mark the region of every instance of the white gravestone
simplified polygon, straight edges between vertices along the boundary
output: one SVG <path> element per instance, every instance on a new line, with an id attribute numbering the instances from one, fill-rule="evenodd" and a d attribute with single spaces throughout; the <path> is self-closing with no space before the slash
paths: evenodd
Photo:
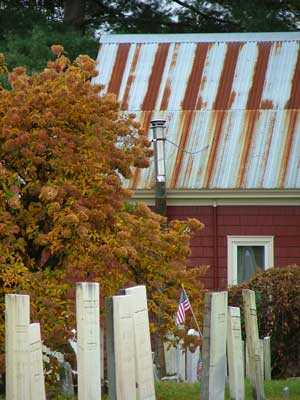
<path id="1" fill-rule="evenodd" d="M 147 300 L 146 287 L 142 285 L 125 289 L 125 294 L 133 296 L 133 316 L 134 328 L 135 350 L 135 357 L 137 400 L 155 400 L 155 394 L 153 370 L 152 356 L 149 323 Z"/>
<path id="2" fill-rule="evenodd" d="M 134 331 L 133 312 L 134 308 L 133 301 L 133 296 L 129 295 L 123 295 L 106 298 L 106 318 L 107 340 L 108 384 L 109 400 L 136 400 L 135 356 Z"/>
<path id="3" fill-rule="evenodd" d="M 169 342 L 165 342 L 164 345 L 165 360 L 166 374 L 168 376 L 172 376 L 177 375 L 177 347 L 175 347 Z M 175 337 L 172 335 L 168 335 L 169 339 L 172 341 Z"/>
<path id="4" fill-rule="evenodd" d="M 180 341 L 178 344 L 176 351 L 177 361 L 177 368 L 178 380 L 181 382 L 185 382 L 186 380 L 186 359 L 185 354 L 186 354 L 183 341 Z"/>
<path id="5" fill-rule="evenodd" d="M 227 371 L 226 354 L 227 313 L 228 301 L 227 292 L 215 292 L 213 293 L 206 293 L 205 298 L 204 333 L 203 331 L 203 372 L 201 380 L 201 400 L 224 400 L 226 375 Z"/>
<path id="6" fill-rule="evenodd" d="M 62 362 L 64 363 L 59 363 L 60 367 L 60 380 L 62 389 L 62 393 L 67 397 L 73 397 L 74 395 L 73 375 L 71 366 L 69 362 Z"/>
<path id="7" fill-rule="evenodd" d="M 30 297 L 26 295 L 7 294 L 5 297 L 5 337 L 6 359 L 6 400 L 30 400 L 30 366 L 29 339 L 30 309 Z"/>
<path id="8" fill-rule="evenodd" d="M 99 308 L 99 283 L 77 283 L 76 288 L 76 307 L 77 329 L 77 359 L 78 381 L 78 400 L 99 400 L 101 397 L 101 374 L 100 365 L 101 361 L 100 356 L 100 331 Z"/>
<path id="9" fill-rule="evenodd" d="M 40 328 L 40 323 L 32 323 L 29 327 L 29 336 L 30 358 L 30 371 L 31 377 L 30 381 L 31 391 L 31 400 L 46 400 L 45 385 L 43 363 L 42 346 Z"/>
<path id="10" fill-rule="evenodd" d="M 101 368 L 101 381 L 104 381 L 104 328 L 100 326 L 100 350 L 101 358 L 100 356 Z"/>
<path id="11" fill-rule="evenodd" d="M 200 347 L 198 346 L 194 347 L 194 345 L 192 348 L 188 347 L 186 351 L 187 352 L 186 359 L 186 378 L 187 382 L 193 383 L 198 382 L 198 367 L 200 356 Z M 199 338 L 200 335 L 199 332 L 193 329 L 188 330 L 188 335 L 193 336 Z"/>
<path id="12" fill-rule="evenodd" d="M 245 396 L 244 373 L 243 346 L 241 333 L 240 309 L 237 307 L 228 307 L 228 315 L 227 338 L 227 353 L 229 373 L 230 397 L 233 400 L 244 400 Z"/>
<path id="13" fill-rule="evenodd" d="M 261 359 L 260 357 L 261 365 L 261 371 L 262 381 L 264 381 L 264 343 L 263 339 L 259 339 L 260 349 L 260 355 Z"/>
<path id="14" fill-rule="evenodd" d="M 264 393 L 264 389 L 262 376 L 261 369 L 262 364 L 261 359 L 261 352 L 258 331 L 256 308 L 255 296 L 255 292 L 251 290 L 245 289 L 242 291 L 244 307 L 245 325 L 247 346 L 249 361 L 250 382 L 252 387 L 253 399 L 256 400 L 262 400 L 265 398 Z"/>
<path id="15" fill-rule="evenodd" d="M 189 349 L 187 349 L 187 358 L 186 362 L 187 366 L 187 382 L 193 383 L 198 382 L 198 376 L 197 371 L 200 354 L 200 350 L 198 345 L 193 352 Z"/>
<path id="16" fill-rule="evenodd" d="M 271 348 L 270 337 L 268 336 L 269 337 L 264 337 L 264 368 L 265 380 L 271 380 Z"/>

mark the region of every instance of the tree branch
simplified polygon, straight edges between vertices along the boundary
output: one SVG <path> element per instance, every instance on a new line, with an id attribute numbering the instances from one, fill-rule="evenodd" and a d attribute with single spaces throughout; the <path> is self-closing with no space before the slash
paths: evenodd
<path id="1" fill-rule="evenodd" d="M 205 13 L 193 5 L 191 4 L 186 4 L 184 1 L 180 0 L 171 0 L 175 3 L 185 8 L 186 9 L 188 9 L 193 12 L 207 20 L 213 20 L 220 23 L 226 24 L 230 24 L 234 26 L 239 26 L 239 24 L 238 23 L 233 21 L 234 20 L 228 20 L 220 18 L 217 17 L 217 16 Z"/>

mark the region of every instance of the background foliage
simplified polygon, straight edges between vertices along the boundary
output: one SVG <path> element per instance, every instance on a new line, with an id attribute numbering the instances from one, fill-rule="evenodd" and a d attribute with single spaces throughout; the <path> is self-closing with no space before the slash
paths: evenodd
<path id="1" fill-rule="evenodd" d="M 144 33 L 235 32 L 287 31 L 300 29 L 300 2 L 296 0 L 213 0 L 209 1 L 201 0 L 129 0 L 50 0 L 1 0 L 0 5 L 0 51 L 5 53 L 10 69 L 20 65 L 26 66 L 29 71 L 41 71 L 50 56 L 50 45 L 54 43 L 60 43 L 68 50 L 70 59 L 74 60 L 78 54 L 87 54 L 94 58 L 98 50 L 98 37 L 102 32 L 121 33 Z"/>
<path id="2" fill-rule="evenodd" d="M 299 376 L 300 372 L 300 338 L 299 334 L 300 328 L 300 266 L 292 265 L 284 268 L 273 268 L 258 274 L 247 283 L 240 285 L 229 290 L 229 305 L 238 306 L 243 310 L 242 293 L 242 289 L 251 289 L 255 291 L 256 297 L 257 312 L 260 337 L 271 336 L 272 366 L 272 378 L 282 377 Z"/>

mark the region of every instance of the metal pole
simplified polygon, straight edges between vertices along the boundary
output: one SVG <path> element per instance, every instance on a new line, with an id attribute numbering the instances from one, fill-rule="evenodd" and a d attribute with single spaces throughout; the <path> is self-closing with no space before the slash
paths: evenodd
<path id="1" fill-rule="evenodd" d="M 166 179 L 165 168 L 165 120 L 151 120 L 151 126 L 153 137 L 153 141 L 155 164 L 155 212 L 163 216 L 167 216 L 166 195 L 166 188 L 165 183 Z M 155 363 L 158 370 L 159 378 L 162 378 L 165 374 L 165 362 L 163 341 L 162 340 L 159 333 L 159 328 L 161 324 L 160 317 L 160 304 L 159 309 L 155 319 L 155 324 L 158 331 L 155 333 Z"/>
<path id="2" fill-rule="evenodd" d="M 156 177 L 155 192 L 155 212 L 161 215 L 166 216 L 167 212 L 166 197 L 166 183 L 165 160 L 165 126 L 166 120 L 151 120 L 151 127 L 153 135 L 154 154 L 155 160 L 155 173 Z"/>

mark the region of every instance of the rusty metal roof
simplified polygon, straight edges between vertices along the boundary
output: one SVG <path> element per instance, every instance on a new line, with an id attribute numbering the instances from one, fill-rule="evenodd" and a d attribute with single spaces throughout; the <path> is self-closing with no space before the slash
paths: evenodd
<path id="1" fill-rule="evenodd" d="M 116 93 L 122 110 L 134 112 L 150 139 L 149 124 L 152 119 L 161 118 L 167 120 L 166 164 L 167 188 L 174 189 L 261 189 L 300 188 L 300 32 L 285 33 L 221 34 L 131 35 L 102 35 L 98 59 L 99 75 L 95 81 L 105 85 L 105 91 Z M 134 171 L 134 176 L 127 186 L 136 189 L 152 188 L 154 184 L 154 167 L 153 161 L 148 169 Z"/>

